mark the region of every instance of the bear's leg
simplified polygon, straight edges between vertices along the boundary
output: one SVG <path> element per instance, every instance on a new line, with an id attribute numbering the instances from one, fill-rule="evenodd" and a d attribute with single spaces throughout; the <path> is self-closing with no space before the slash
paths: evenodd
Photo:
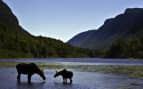
<path id="1" fill-rule="evenodd" d="M 72 84 L 72 79 L 70 79 L 70 84 Z"/>
<path id="2" fill-rule="evenodd" d="M 66 84 L 66 80 L 67 79 L 63 78 L 63 84 Z"/>
<path id="3" fill-rule="evenodd" d="M 28 75 L 28 83 L 31 84 L 31 76 L 33 75 L 29 74 Z"/>
<path id="4" fill-rule="evenodd" d="M 70 79 L 70 84 L 72 84 L 72 79 Z"/>
<path id="5" fill-rule="evenodd" d="M 20 83 L 20 78 L 21 74 L 18 74 L 17 77 L 17 82 Z"/>
<path id="6" fill-rule="evenodd" d="M 67 83 L 67 79 L 65 79 L 65 83 Z"/>

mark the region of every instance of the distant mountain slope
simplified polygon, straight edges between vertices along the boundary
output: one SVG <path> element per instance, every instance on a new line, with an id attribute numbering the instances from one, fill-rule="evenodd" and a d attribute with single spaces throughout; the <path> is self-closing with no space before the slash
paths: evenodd
<path id="1" fill-rule="evenodd" d="M 112 43 L 116 40 L 120 38 L 127 39 L 134 37 L 142 36 L 143 32 L 143 8 L 128 8 L 124 13 L 119 15 L 114 18 L 107 19 L 104 23 L 99 29 L 91 31 L 84 32 L 77 35 L 70 40 L 69 41 L 68 43 L 74 46 L 83 48 L 98 49 L 106 48 L 110 47 Z"/>
<path id="2" fill-rule="evenodd" d="M 73 46 L 83 47 L 82 46 L 83 44 L 89 40 L 87 39 L 89 39 L 94 35 L 96 31 L 94 30 L 90 30 L 85 32 L 80 33 L 77 35 L 67 43 L 74 45 Z M 90 44 L 89 43 L 89 45 L 90 45 Z"/>
<path id="3" fill-rule="evenodd" d="M 0 1 L 0 58 L 17 58 L 34 57 L 89 57 L 88 52 L 83 52 L 86 50 L 82 49 L 76 48 L 62 42 L 62 41 L 50 38 L 39 36 L 37 37 L 32 35 L 22 28 L 19 24 L 18 20 L 14 14 L 12 12 L 8 6 L 1 0 Z"/>

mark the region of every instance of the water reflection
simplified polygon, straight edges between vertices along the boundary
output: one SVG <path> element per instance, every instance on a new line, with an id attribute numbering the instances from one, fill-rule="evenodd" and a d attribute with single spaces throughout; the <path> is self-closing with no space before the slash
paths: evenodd
<path id="1" fill-rule="evenodd" d="M 26 82 L 22 82 L 18 83 L 17 81 L 17 85 L 16 83 L 17 87 L 17 89 L 30 89 L 28 88 L 33 89 L 37 89 L 35 88 L 39 89 L 37 88 L 44 89 L 43 87 L 46 82 L 42 82 L 30 83 L 30 84 Z"/>

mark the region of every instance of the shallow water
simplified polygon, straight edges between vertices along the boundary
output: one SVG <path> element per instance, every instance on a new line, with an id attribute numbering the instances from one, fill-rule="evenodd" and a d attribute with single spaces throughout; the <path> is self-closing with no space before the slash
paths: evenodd
<path id="1" fill-rule="evenodd" d="M 62 83 L 62 77 L 54 78 L 53 77 L 55 71 L 51 70 L 45 70 L 46 77 L 47 77 L 46 81 L 44 81 L 37 75 L 33 75 L 32 79 L 32 83 L 31 85 L 27 84 L 27 77 L 26 75 L 22 75 L 21 80 L 21 84 L 17 84 L 16 79 L 16 77 L 17 73 L 15 68 L 0 68 L 0 89 L 143 89 L 143 80 L 139 79 L 135 79 L 129 78 L 125 76 L 120 75 L 106 74 L 94 72 L 74 72 L 73 84 L 71 86 L 70 84 L 64 85 Z"/>

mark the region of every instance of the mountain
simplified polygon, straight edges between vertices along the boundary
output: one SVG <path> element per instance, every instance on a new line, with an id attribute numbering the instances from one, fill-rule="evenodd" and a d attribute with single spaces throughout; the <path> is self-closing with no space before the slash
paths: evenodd
<path id="1" fill-rule="evenodd" d="M 143 8 L 129 8 L 125 10 L 125 12 L 113 18 L 107 19 L 104 23 L 99 29 L 95 30 L 94 30 L 83 32 L 75 36 L 71 39 L 67 43 L 76 47 L 84 48 L 95 49 L 100 49 L 109 48 L 113 42 L 114 43 L 117 39 L 129 39 L 138 37 L 142 36 L 143 32 Z"/>
<path id="2" fill-rule="evenodd" d="M 20 26 L 18 20 L 15 15 L 14 15 L 9 7 L 1 0 L 0 1 L 0 58 L 24 58 L 29 57 L 27 58 L 39 57 L 88 57 L 90 56 L 86 53 L 90 52 L 85 49 L 82 49 L 74 47 L 71 46 L 67 44 L 62 42 L 62 41 L 51 38 L 39 36 L 34 36 L 28 32 Z"/>

